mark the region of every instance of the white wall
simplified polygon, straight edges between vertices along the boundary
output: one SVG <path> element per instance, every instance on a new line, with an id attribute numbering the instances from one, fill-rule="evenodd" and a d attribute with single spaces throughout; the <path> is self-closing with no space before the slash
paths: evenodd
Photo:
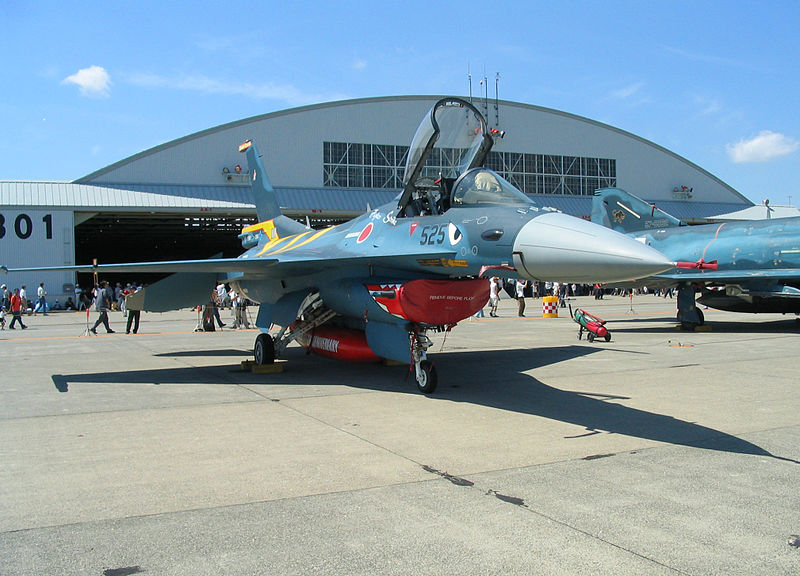
<path id="1" fill-rule="evenodd" d="M 30 210 L 22 208 L 4 208 L 0 209 L 0 263 L 10 268 L 20 267 L 74 265 L 74 241 L 73 212 L 66 210 Z M 10 290 L 26 284 L 28 299 L 34 300 L 40 283 L 45 281 L 45 288 L 48 293 L 48 301 L 52 303 L 57 298 L 62 304 L 67 296 L 63 291 L 63 284 L 73 284 L 75 276 L 73 272 L 52 272 L 20 273 L 0 274 L 0 283 L 6 284 Z"/>
<path id="2" fill-rule="evenodd" d="M 247 170 L 245 157 L 237 152 L 238 145 L 246 139 L 253 139 L 264 157 L 265 166 L 273 185 L 284 187 L 321 187 L 323 183 L 323 141 L 381 144 L 408 145 L 421 119 L 438 98 L 432 96 L 365 99 L 298 108 L 243 120 L 195 134 L 147 151 L 102 171 L 89 180 L 95 183 L 149 183 L 215 185 L 224 184 L 223 167 L 233 168 L 237 163 Z M 545 108 L 501 101 L 499 127 L 507 132 L 505 138 L 497 142 L 495 149 L 500 151 L 616 159 L 618 186 L 649 200 L 674 200 L 673 189 L 682 186 L 694 188 L 694 200 L 700 202 L 748 202 L 733 189 L 689 161 L 653 143 L 612 127 L 584 118 Z M 489 125 L 495 126 L 493 102 L 489 109 Z"/>

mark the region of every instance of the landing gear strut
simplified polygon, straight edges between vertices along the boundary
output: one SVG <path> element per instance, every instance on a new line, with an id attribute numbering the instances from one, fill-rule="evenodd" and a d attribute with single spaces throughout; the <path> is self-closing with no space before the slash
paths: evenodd
<path id="1" fill-rule="evenodd" d="M 336 313 L 325 306 L 318 292 L 314 292 L 308 295 L 301 304 L 298 310 L 296 321 L 289 326 L 285 326 L 274 338 L 266 333 L 258 334 L 254 346 L 254 359 L 256 364 L 272 364 L 276 358 L 280 358 L 290 342 L 298 338 L 315 327 L 323 324 L 333 317 Z"/>
<path id="2" fill-rule="evenodd" d="M 409 334 L 411 349 L 411 354 L 418 389 L 425 394 L 430 394 L 434 392 L 438 383 L 438 378 L 435 366 L 432 362 L 427 359 L 426 351 L 433 343 L 427 336 L 424 330 L 415 325 Z"/>
<path id="3" fill-rule="evenodd" d="M 683 283 L 678 286 L 678 313 L 677 318 L 680 323 L 682 330 L 693 331 L 696 327 L 704 324 L 704 316 L 701 310 L 697 308 L 695 300 L 695 288 L 691 284 Z"/>

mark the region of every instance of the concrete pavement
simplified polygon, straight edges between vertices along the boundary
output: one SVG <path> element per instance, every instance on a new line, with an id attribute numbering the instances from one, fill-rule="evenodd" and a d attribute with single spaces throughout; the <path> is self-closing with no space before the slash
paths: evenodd
<path id="1" fill-rule="evenodd" d="M 405 367 L 347 365 L 289 348 L 284 373 L 257 375 L 241 371 L 239 361 L 250 357 L 255 331 L 193 332 L 197 316 L 191 311 L 143 315 L 139 335 L 125 335 L 121 314 L 110 314 L 115 334 L 83 337 L 85 314 L 58 313 L 26 319 L 30 329 L 0 332 L 0 574 L 452 574 L 799 574 L 800 550 L 787 544 L 791 535 L 800 533 L 800 426 L 795 359 L 800 337 L 794 318 L 705 311 L 711 332 L 686 333 L 674 329 L 674 302 L 651 296 L 580 298 L 572 303 L 608 320 L 612 342 L 577 340 L 577 327 L 562 308 L 560 319 L 541 319 L 541 301 L 528 299 L 528 318 L 517 318 L 515 301 L 501 300 L 500 317 L 465 321 L 430 349 L 439 373 L 439 389 L 429 398 L 418 393 Z"/>

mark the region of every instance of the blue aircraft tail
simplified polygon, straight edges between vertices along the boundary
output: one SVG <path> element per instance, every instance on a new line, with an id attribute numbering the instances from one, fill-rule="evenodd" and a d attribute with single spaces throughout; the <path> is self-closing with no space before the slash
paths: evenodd
<path id="1" fill-rule="evenodd" d="M 250 140 L 240 147 L 240 150 L 245 151 L 252 178 L 251 186 L 258 219 L 261 222 L 274 218 L 282 214 L 275 196 L 274 190 L 267 176 L 261 157 L 256 146 Z"/>
<path id="2" fill-rule="evenodd" d="M 593 200 L 591 221 L 622 233 L 630 233 L 657 228 L 663 228 L 681 226 L 686 225 L 680 220 L 632 194 L 618 188 L 606 188 L 595 191 Z"/>
<path id="3" fill-rule="evenodd" d="M 240 152 L 245 152 L 251 175 L 251 187 L 258 220 L 261 224 L 272 219 L 276 233 L 280 236 L 292 235 L 308 230 L 305 226 L 289 218 L 282 215 L 274 190 L 268 177 L 256 145 L 250 139 L 239 147 Z"/>

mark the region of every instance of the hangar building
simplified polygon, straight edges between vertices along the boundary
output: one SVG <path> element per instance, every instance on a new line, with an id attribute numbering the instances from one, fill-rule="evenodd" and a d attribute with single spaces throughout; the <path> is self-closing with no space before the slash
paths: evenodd
<path id="1" fill-rule="evenodd" d="M 70 182 L 0 181 L 0 263 L 9 267 L 70 265 L 76 263 L 164 260 L 237 255 L 241 250 L 236 234 L 256 218 L 249 191 L 250 173 L 244 157 L 236 149 L 243 140 L 252 139 L 263 153 L 266 170 L 286 214 L 319 226 L 348 219 L 394 198 L 401 185 L 408 146 L 421 119 L 439 96 L 399 96 L 348 100 L 295 108 L 239 120 L 189 135 L 142 152 Z M 598 188 L 618 185 L 686 221 L 701 222 L 712 215 L 744 209 L 753 204 L 721 180 L 691 162 L 654 143 L 614 127 L 565 112 L 511 101 L 474 99 L 491 127 L 506 133 L 497 139 L 488 165 L 540 203 L 588 219 L 592 194 Z M 2 281 L 12 287 L 27 283 L 29 294 L 44 280 L 51 299 L 63 298 L 76 279 L 72 273 L 8 274 Z M 92 282 L 89 277 L 78 279 L 85 288 Z"/>

